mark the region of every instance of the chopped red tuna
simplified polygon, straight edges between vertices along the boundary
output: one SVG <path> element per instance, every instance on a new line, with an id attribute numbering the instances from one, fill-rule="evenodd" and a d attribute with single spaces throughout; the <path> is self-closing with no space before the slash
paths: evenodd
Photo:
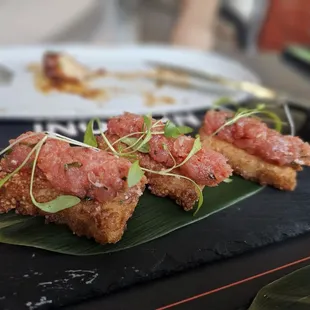
<path id="1" fill-rule="evenodd" d="M 281 166 L 296 164 L 301 165 L 310 165 L 310 148 L 309 144 L 304 142 L 298 137 L 284 135 L 270 128 L 263 122 L 256 118 L 250 117 L 246 117 L 240 119 L 235 123 L 220 130 L 216 135 L 217 138 L 233 144 L 237 147 L 244 150 L 250 154 L 255 155 L 268 162 Z M 219 111 L 210 111 L 206 113 L 203 126 L 203 130 L 206 135 L 211 135 L 219 129 L 227 120 L 233 116 L 233 114 L 229 112 Z"/>
<path id="2" fill-rule="evenodd" d="M 232 171 L 224 156 L 211 150 L 201 150 L 193 155 L 185 164 L 180 167 L 180 172 L 194 181 L 201 185 L 214 186 L 218 184 L 231 175 Z M 156 162 L 168 167 L 173 167 L 175 161 L 179 165 L 184 161 L 192 149 L 194 142 L 194 138 L 182 135 L 177 138 L 168 138 L 161 134 L 156 134 L 154 133 L 164 130 L 160 123 L 157 127 L 152 129 L 153 134 L 149 142 L 150 149 L 149 152 L 149 156 Z M 108 123 L 108 134 L 122 137 L 143 130 L 144 122 L 143 117 L 135 114 L 125 113 L 124 115 L 112 118 Z M 153 119 L 153 124 L 156 122 Z"/>
<path id="3" fill-rule="evenodd" d="M 117 157 L 104 151 L 99 151 L 82 147 L 72 147 L 68 143 L 50 138 L 48 138 L 42 147 L 38 158 L 37 167 L 43 172 L 45 176 L 56 189 L 68 194 L 76 195 L 81 198 L 89 197 L 101 202 L 109 200 L 115 197 L 119 191 L 125 188 L 127 174 L 131 164 L 127 159 Z M 25 159 L 36 143 L 43 138 L 43 134 L 28 138 L 13 146 L 12 151 L 1 160 L 1 166 L 4 171 L 10 172 L 18 167 Z M 24 169 L 31 170 L 33 157 Z M 17 140 L 33 133 L 29 132 L 17 138 Z M 16 140 L 11 140 L 11 144 Z"/>

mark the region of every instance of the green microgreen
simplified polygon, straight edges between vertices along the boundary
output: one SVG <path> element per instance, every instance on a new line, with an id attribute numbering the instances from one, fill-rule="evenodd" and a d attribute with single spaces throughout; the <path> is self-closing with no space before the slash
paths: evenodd
<path id="1" fill-rule="evenodd" d="M 123 139 L 127 139 L 126 138 L 138 135 L 142 135 L 146 132 L 140 131 L 142 132 L 134 132 L 122 137 L 121 137 L 112 143 L 113 147 L 116 143 L 117 144 L 123 141 Z M 109 148 L 105 149 L 108 150 L 108 149 Z M 128 148 L 130 148 L 129 146 Z M 141 136 L 140 137 L 141 139 Z"/>
<path id="2" fill-rule="evenodd" d="M 116 141 L 112 143 L 112 146 L 119 142 L 121 142 L 127 145 L 128 147 L 124 149 L 116 155 L 121 156 L 127 156 L 138 151 L 144 153 L 148 153 L 149 151 L 149 146 L 148 142 L 149 142 L 152 136 L 152 120 L 151 116 L 145 116 L 147 115 L 143 116 L 144 121 L 142 130 L 144 130 L 144 131 L 132 133 L 120 138 Z M 137 135 L 140 134 L 140 138 L 133 137 L 131 136 Z M 125 151 L 129 149 L 131 149 L 131 151 L 125 152 Z"/>
<path id="3" fill-rule="evenodd" d="M 144 124 L 146 128 L 146 131 L 144 139 L 140 143 L 138 148 L 141 148 L 148 143 L 151 139 L 152 135 L 152 130 L 151 132 L 152 126 L 152 117 L 147 115 L 145 115 L 143 116 L 144 122 Z"/>
<path id="4" fill-rule="evenodd" d="M 132 148 L 139 143 L 139 138 L 129 137 L 125 137 L 121 139 L 121 143 L 122 142 L 131 148 Z M 135 151 L 138 151 L 142 153 L 149 153 L 150 148 L 148 143 L 146 143 L 142 145 L 139 144 L 137 148 L 135 148 Z"/>
<path id="5" fill-rule="evenodd" d="M 146 130 L 150 130 L 152 126 L 152 119 L 151 115 L 143 115 L 144 125 L 146 128 Z"/>
<path id="6" fill-rule="evenodd" d="M 94 120 L 96 121 L 101 135 L 103 139 L 112 152 L 113 154 L 118 155 L 120 154 L 115 150 L 113 146 L 102 131 L 101 128 L 101 123 L 99 119 L 97 118 Z"/>
<path id="7" fill-rule="evenodd" d="M 87 125 L 86 132 L 85 130 L 83 142 L 88 145 L 95 147 L 99 146 L 98 145 L 96 138 L 93 131 L 94 120 L 92 118 Z"/>
<path id="8" fill-rule="evenodd" d="M 137 159 L 131 166 L 129 170 L 127 178 L 127 182 L 129 187 L 132 187 L 139 183 L 142 178 L 144 174 L 143 170 L 142 169 L 139 164 L 139 162 Z"/>
<path id="9" fill-rule="evenodd" d="M 282 128 L 282 122 L 280 118 L 274 113 L 265 109 L 265 104 L 258 104 L 255 109 L 253 109 L 239 108 L 232 118 L 228 119 L 226 123 L 225 123 L 216 130 L 212 135 L 213 136 L 217 135 L 222 129 L 228 126 L 232 125 L 241 119 L 246 117 L 250 117 L 254 115 L 263 114 L 269 117 L 275 124 L 275 130 L 281 132 Z"/>
<path id="10" fill-rule="evenodd" d="M 165 137 L 172 138 L 177 138 L 181 135 L 190 133 L 194 130 L 193 129 L 187 126 L 177 126 L 173 123 L 171 121 L 167 121 L 164 128 L 164 133 Z"/>
<path id="11" fill-rule="evenodd" d="M 94 122 L 96 122 L 98 126 L 100 133 L 104 141 L 112 152 L 113 154 L 118 155 L 118 153 L 114 148 L 113 146 L 106 137 L 104 133 L 102 132 L 101 127 L 101 123 L 99 119 L 97 118 L 89 121 L 87 128 L 84 135 L 84 144 L 97 148 L 98 144 L 95 136 L 93 130 Z"/>

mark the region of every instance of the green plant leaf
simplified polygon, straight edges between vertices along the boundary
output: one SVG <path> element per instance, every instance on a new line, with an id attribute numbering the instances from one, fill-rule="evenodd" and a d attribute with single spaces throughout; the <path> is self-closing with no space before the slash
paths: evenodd
<path id="1" fill-rule="evenodd" d="M 94 119 L 90 120 L 87 126 L 86 130 L 84 134 L 84 137 L 83 142 L 88 145 L 95 147 L 97 147 L 98 146 L 97 141 L 93 132 Z"/>
<path id="2" fill-rule="evenodd" d="M 143 116 L 144 122 L 145 126 L 146 124 L 146 129 L 149 130 L 151 129 L 152 125 L 152 119 L 151 115 L 145 115 Z"/>
<path id="3" fill-rule="evenodd" d="M 190 127 L 186 126 L 179 126 L 177 127 L 180 134 L 186 134 L 194 132 L 192 131 L 194 130 Z"/>
<path id="4" fill-rule="evenodd" d="M 120 140 L 128 146 L 134 145 L 138 140 L 138 138 L 130 137 L 125 137 L 127 138 L 122 138 L 122 140 Z M 149 153 L 149 144 L 147 143 L 140 146 L 140 144 L 137 150 L 138 151 L 142 153 Z"/>
<path id="5" fill-rule="evenodd" d="M 144 173 L 141 168 L 139 164 L 139 162 L 137 159 L 131 166 L 128 173 L 127 180 L 128 186 L 131 187 L 139 183 L 142 178 L 144 174 Z"/>
<path id="6" fill-rule="evenodd" d="M 291 46 L 287 49 L 290 51 L 298 57 L 302 59 L 304 61 L 310 63 L 310 53 L 309 49 L 307 49 L 301 46 L 295 45 Z"/>
<path id="7" fill-rule="evenodd" d="M 193 129 L 187 126 L 177 126 L 173 123 L 171 121 L 167 121 L 164 128 L 164 135 L 169 138 L 176 138 L 183 134 L 187 134 L 193 132 Z"/>
<path id="8" fill-rule="evenodd" d="M 271 310 L 278 309 L 284 310 L 288 309 L 299 310 L 305 310 L 310 309 L 310 266 L 307 266 L 296 271 L 266 286 L 260 290 L 249 309 L 250 310 Z"/>
<path id="9" fill-rule="evenodd" d="M 173 123 L 171 121 L 167 121 L 164 128 L 164 133 L 165 137 L 172 138 L 176 138 L 180 135 L 179 134 L 177 130 L 177 126 Z"/>
<path id="10" fill-rule="evenodd" d="M 81 200 L 77 197 L 69 195 L 63 195 L 59 196 L 55 199 L 51 201 L 44 203 L 40 203 L 36 201 L 35 202 L 34 204 L 39 208 L 44 211 L 50 213 L 55 213 L 74 206 L 78 204 Z"/>
<path id="11" fill-rule="evenodd" d="M 215 107 L 219 107 L 223 105 L 232 104 L 232 102 L 233 104 L 232 99 L 228 97 L 222 97 L 218 99 L 213 103 L 213 105 L 211 106 Z M 235 104 L 236 104 L 238 103 L 233 103 Z"/>
<path id="12" fill-rule="evenodd" d="M 203 190 L 204 202 L 196 216 L 193 216 L 193 212 L 185 212 L 177 205 L 172 200 L 155 196 L 146 191 L 140 199 L 137 207 L 132 217 L 128 222 L 128 226 L 121 241 L 113 245 L 101 245 L 84 237 L 78 237 L 71 232 L 65 225 L 50 224 L 46 225 L 43 217 L 34 217 L 18 215 L 12 212 L 0 215 L 0 242 L 19 245 L 35 247 L 61 253 L 76 255 L 92 255 L 113 252 L 133 247 L 138 245 L 163 236 L 183 227 L 192 224 L 233 205 L 239 201 L 244 199 L 260 191 L 263 187 L 234 175 L 232 184 L 222 184 L 213 188 L 206 188 Z"/>
<path id="13" fill-rule="evenodd" d="M 149 116 L 143 116 L 144 120 L 144 124 L 146 125 L 147 131 L 146 129 L 146 134 L 145 136 L 139 145 L 138 149 L 141 148 L 149 142 L 152 136 L 151 127 L 152 129 L 152 119 L 151 115 Z"/>

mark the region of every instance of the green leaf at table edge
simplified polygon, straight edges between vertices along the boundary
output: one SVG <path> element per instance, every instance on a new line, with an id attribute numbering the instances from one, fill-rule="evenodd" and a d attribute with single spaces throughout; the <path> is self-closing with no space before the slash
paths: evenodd
<path id="1" fill-rule="evenodd" d="M 250 310 L 261 310 L 288 309 L 301 310 L 310 309 L 310 266 L 308 265 L 281 278 L 269 284 L 261 289 L 255 298 L 249 309 Z"/>
<path id="2" fill-rule="evenodd" d="M 296 45 L 291 45 L 293 46 L 288 47 L 289 52 L 290 51 L 297 56 L 303 59 L 304 61 L 309 62 L 310 62 L 310 53 L 309 49 L 305 49 L 304 47 Z"/>

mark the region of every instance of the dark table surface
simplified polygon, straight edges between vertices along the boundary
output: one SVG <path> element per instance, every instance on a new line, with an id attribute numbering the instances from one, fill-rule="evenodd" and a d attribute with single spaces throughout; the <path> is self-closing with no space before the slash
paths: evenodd
<path id="1" fill-rule="evenodd" d="M 114 310 L 127 309 L 161 309 L 166 307 L 170 309 L 199 309 L 222 310 L 243 310 L 247 309 L 255 295 L 263 286 L 303 266 L 310 263 L 310 251 L 309 247 L 310 233 L 273 245 L 268 246 L 239 256 L 211 264 L 146 284 L 135 286 L 107 296 L 74 306 L 64 307 L 69 310 L 104 309 Z M 244 279 L 244 283 L 238 283 Z"/>

